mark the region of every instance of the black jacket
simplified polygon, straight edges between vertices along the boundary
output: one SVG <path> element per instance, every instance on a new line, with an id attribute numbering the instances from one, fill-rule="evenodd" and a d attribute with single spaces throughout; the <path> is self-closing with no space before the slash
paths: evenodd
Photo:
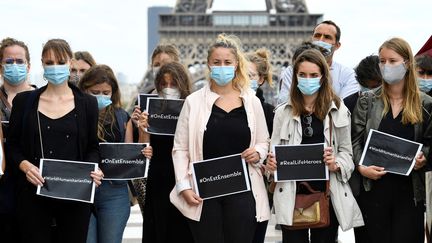
<path id="1" fill-rule="evenodd" d="M 264 112 L 265 117 L 268 130 L 268 131 L 271 137 L 272 134 L 273 127 L 274 111 L 275 107 L 270 104 L 265 102 L 265 100 L 262 89 L 258 88 L 256 92 L 256 96 L 260 99 Z"/>
<path id="2" fill-rule="evenodd" d="M 9 151 L 6 153 L 11 165 L 18 167 L 23 160 L 27 160 L 34 164 L 38 163 L 36 152 L 40 145 L 33 141 L 39 141 L 36 126 L 33 124 L 37 124 L 37 110 L 39 98 L 41 94 L 46 89 L 46 85 L 40 89 L 32 91 L 28 91 L 17 94 L 13 101 L 12 111 L 9 124 L 9 133 L 7 138 Z M 72 85 L 69 85 L 73 92 L 78 123 L 78 137 L 79 141 L 78 145 L 79 157 L 81 161 L 100 163 L 99 144 L 97 135 L 98 117 L 98 108 L 96 99 L 90 95 L 82 93 L 79 89 Z M 25 179 L 25 174 L 20 172 L 20 177 Z"/>

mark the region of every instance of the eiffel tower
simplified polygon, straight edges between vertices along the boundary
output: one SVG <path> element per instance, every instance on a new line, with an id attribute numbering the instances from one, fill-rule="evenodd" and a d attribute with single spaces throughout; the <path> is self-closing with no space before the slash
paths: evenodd
<path id="1" fill-rule="evenodd" d="M 245 52 L 251 52 L 263 47 L 271 51 L 271 62 L 273 66 L 274 77 L 276 82 L 282 69 L 290 64 L 294 48 L 311 37 L 314 26 L 322 20 L 322 14 L 309 14 L 305 0 L 265 0 L 265 9 L 257 11 L 219 11 L 211 9 L 217 0 L 177 0 L 172 14 L 159 14 L 159 27 L 160 43 L 175 43 L 180 51 L 180 60 L 190 71 L 195 88 L 201 87 L 206 81 L 205 77 L 207 70 L 206 62 L 208 45 L 216 38 L 218 33 L 236 34 L 242 42 L 242 47 Z M 151 72 L 147 72 L 139 88 L 139 92 L 148 92 L 152 88 L 153 78 Z"/>

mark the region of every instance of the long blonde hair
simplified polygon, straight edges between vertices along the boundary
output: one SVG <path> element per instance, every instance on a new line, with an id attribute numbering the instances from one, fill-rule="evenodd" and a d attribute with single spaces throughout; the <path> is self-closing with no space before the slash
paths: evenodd
<path id="1" fill-rule="evenodd" d="M 404 77 L 405 84 L 403 90 L 403 100 L 402 123 L 405 124 L 415 124 L 423 121 L 419 87 L 418 87 L 416 74 L 415 67 L 415 61 L 413 56 L 412 51 L 408 43 L 404 40 L 400 38 L 393 38 L 386 41 L 381 45 L 379 49 L 379 54 L 383 48 L 391 49 L 401 56 L 403 57 L 407 71 Z M 389 91 L 389 84 L 383 81 L 383 92 L 381 93 L 381 97 L 384 103 L 383 116 L 389 112 L 390 108 L 390 101 L 388 93 Z"/>
<path id="2" fill-rule="evenodd" d="M 237 62 L 237 68 L 235 72 L 235 76 L 232 82 L 234 88 L 240 89 L 244 89 L 245 87 L 249 87 L 250 83 L 249 77 L 247 73 L 247 61 L 241 48 L 241 43 L 238 37 L 234 35 L 227 35 L 224 33 L 218 35 L 217 39 L 210 46 L 208 50 L 207 64 L 211 55 L 215 49 L 221 47 L 230 49 L 232 53 L 236 58 Z"/>

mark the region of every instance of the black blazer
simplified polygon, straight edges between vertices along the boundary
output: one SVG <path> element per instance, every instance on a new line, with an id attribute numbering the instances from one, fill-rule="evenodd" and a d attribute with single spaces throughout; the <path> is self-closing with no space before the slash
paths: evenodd
<path id="1" fill-rule="evenodd" d="M 9 151 L 7 151 L 7 158 L 11 161 L 11 165 L 18 167 L 23 160 L 27 160 L 37 166 L 39 165 L 39 159 L 36 155 L 36 151 L 38 151 L 40 144 L 33 141 L 39 141 L 37 126 L 33 125 L 37 123 L 37 110 L 39 98 L 41 93 L 46 90 L 46 85 L 40 89 L 32 91 L 28 91 L 17 94 L 13 101 L 12 111 L 9 123 L 9 133 L 7 138 Z M 79 157 L 81 161 L 100 163 L 99 144 L 97 135 L 98 117 L 99 112 L 96 99 L 92 96 L 84 93 L 74 86 L 69 85 L 73 92 L 78 123 L 78 137 L 79 141 L 78 145 Z M 25 176 L 24 173 L 19 172 L 20 176 Z"/>

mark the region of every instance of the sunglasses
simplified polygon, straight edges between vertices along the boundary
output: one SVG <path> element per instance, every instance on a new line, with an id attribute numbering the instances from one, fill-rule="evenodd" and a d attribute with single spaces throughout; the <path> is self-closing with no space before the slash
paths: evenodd
<path id="1" fill-rule="evenodd" d="M 27 62 L 23 59 L 19 58 L 13 59 L 15 58 L 8 58 L 4 59 L 4 64 L 15 64 L 13 63 L 20 64 L 24 64 Z"/>
<path id="2" fill-rule="evenodd" d="M 419 70 L 417 73 L 422 76 L 425 75 L 432 75 L 432 70 Z"/>
<path id="3" fill-rule="evenodd" d="M 306 125 L 306 126 L 303 132 L 303 135 L 307 137 L 312 137 L 313 135 L 313 128 L 311 126 L 312 120 L 312 116 L 310 115 L 305 115 L 302 119 L 304 124 Z"/>

